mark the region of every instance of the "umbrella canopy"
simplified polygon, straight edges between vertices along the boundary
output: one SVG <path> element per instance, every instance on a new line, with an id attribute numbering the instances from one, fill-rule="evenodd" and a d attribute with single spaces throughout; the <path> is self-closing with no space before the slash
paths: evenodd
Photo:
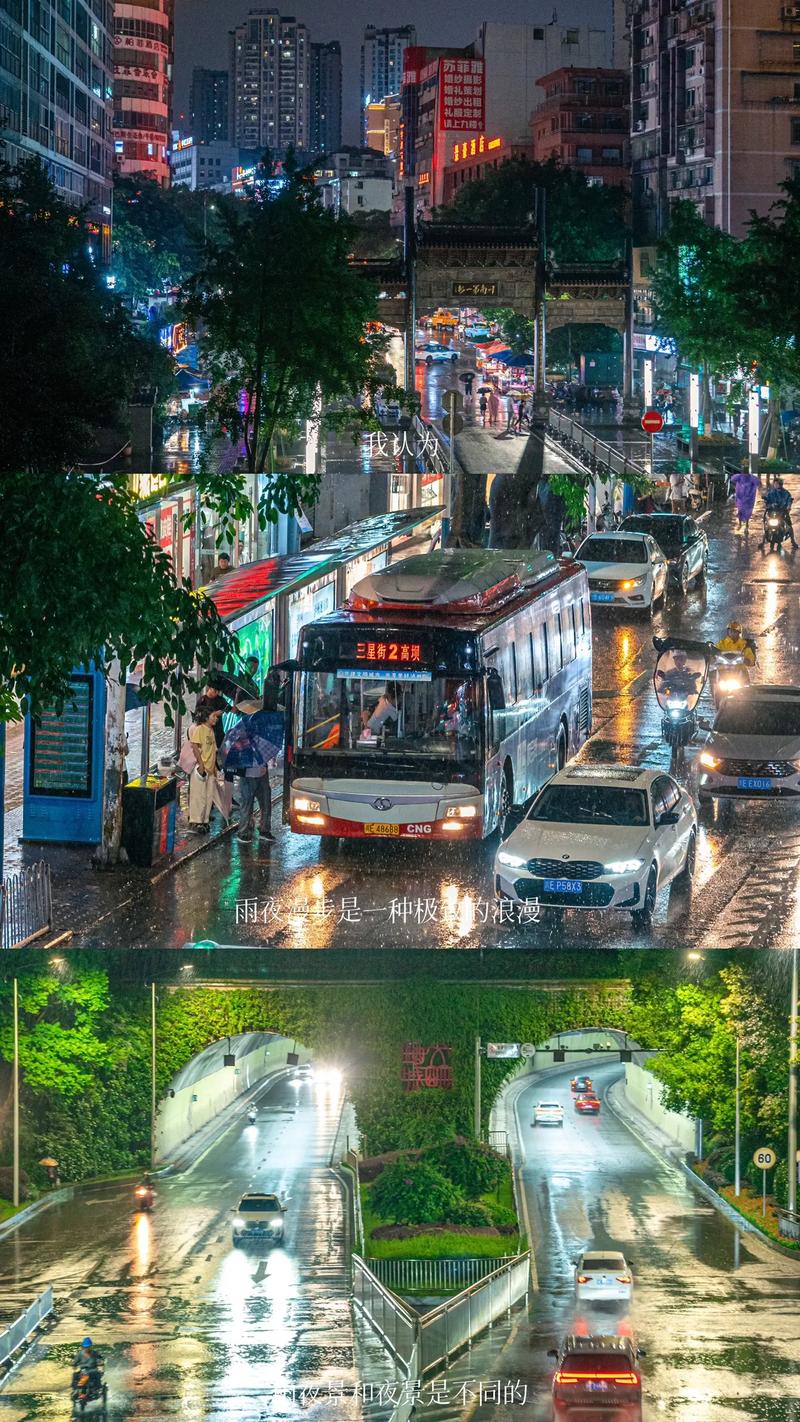
<path id="1" fill-rule="evenodd" d="M 485 355 L 493 356 L 500 352 L 510 350 L 505 341 L 495 339 L 487 343 L 481 343 L 480 348 Z"/>
<path id="2" fill-rule="evenodd" d="M 57 1160 L 51 1157 L 46 1157 L 39 1161 L 40 1165 L 46 1168 L 56 1168 L 59 1163 Z"/>
<path id="3" fill-rule="evenodd" d="M 504 363 L 511 368 L 521 369 L 534 366 L 534 356 L 529 353 L 514 353 L 508 352 L 507 356 L 501 357 Z"/>
<path id="4" fill-rule="evenodd" d="M 249 676 L 241 672 L 231 672 L 215 667 L 208 675 L 207 679 L 210 684 L 218 688 L 222 695 L 233 701 L 243 692 L 249 700 L 256 701 L 261 705 L 261 698 L 259 689 Z"/>
<path id="5" fill-rule="evenodd" d="M 245 770 L 259 766 L 265 766 L 279 754 L 283 743 L 283 714 L 260 711 L 254 715 L 243 718 L 226 733 L 219 750 L 220 760 L 226 770 Z"/>
<path id="6" fill-rule="evenodd" d="M 490 393 L 496 388 L 492 385 L 484 384 L 478 387 L 478 393 Z"/>

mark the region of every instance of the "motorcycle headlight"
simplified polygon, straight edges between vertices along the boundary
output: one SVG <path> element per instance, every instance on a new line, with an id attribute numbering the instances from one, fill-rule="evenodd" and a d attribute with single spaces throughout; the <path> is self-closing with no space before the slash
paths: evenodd
<path id="1" fill-rule="evenodd" d="M 643 865 L 643 860 L 639 858 L 632 859 L 613 861 L 604 865 L 605 872 L 610 875 L 623 875 L 637 872 Z"/>
<path id="2" fill-rule="evenodd" d="M 669 707 L 669 713 L 671 717 L 677 719 L 688 709 L 688 701 L 684 700 L 685 701 L 674 702 Z"/>

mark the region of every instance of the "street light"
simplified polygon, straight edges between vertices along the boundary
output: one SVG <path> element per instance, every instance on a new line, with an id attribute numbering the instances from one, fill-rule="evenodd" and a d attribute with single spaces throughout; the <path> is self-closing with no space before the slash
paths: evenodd
<path id="1" fill-rule="evenodd" d="M 15 1208 L 20 1205 L 20 1168 L 19 1145 L 19 1026 L 18 981 L 16 976 L 13 980 L 13 1172 L 13 1189 L 12 1202 Z"/>
<path id="2" fill-rule="evenodd" d="M 740 1098 L 740 1052 L 741 1048 L 740 1039 L 737 1034 L 736 1045 L 735 1107 L 735 1173 L 734 1192 L 737 1199 L 740 1195 L 741 1181 L 741 1121 Z"/>
<path id="3" fill-rule="evenodd" d="M 798 1044 L 798 952 L 795 947 L 792 951 L 792 966 L 789 1035 L 788 1131 L 787 1140 L 788 1210 L 792 1213 L 796 1213 L 797 1205 L 797 1116 L 798 1094 L 797 1052 Z"/>

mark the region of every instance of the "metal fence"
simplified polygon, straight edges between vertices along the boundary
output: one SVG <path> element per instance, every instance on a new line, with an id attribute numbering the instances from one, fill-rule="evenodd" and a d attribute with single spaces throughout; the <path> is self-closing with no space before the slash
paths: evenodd
<path id="1" fill-rule="evenodd" d="M 418 1316 L 384 1286 L 361 1257 L 355 1253 L 352 1257 L 353 1301 L 401 1365 L 407 1377 L 411 1376 L 412 1363 L 417 1374 L 419 1367 L 416 1358 L 416 1348 L 420 1321 Z"/>
<path id="2" fill-rule="evenodd" d="M 459 1291 L 483 1279 L 498 1267 L 498 1256 L 485 1258 L 475 1257 L 428 1259 L 401 1258 L 375 1259 L 370 1260 L 369 1267 L 381 1282 L 393 1290 L 401 1292 L 427 1290 L 440 1294 Z M 502 1257 L 503 1261 L 516 1256 L 508 1255 Z"/>
<path id="3" fill-rule="evenodd" d="M 41 861 L 4 880 L 0 886 L 0 948 L 9 949 L 21 947 L 48 931 L 52 922 L 52 897 L 50 867 L 48 863 Z"/>
<path id="4" fill-rule="evenodd" d="M 783 1237 L 797 1241 L 800 1241 L 800 1214 L 788 1210 L 778 1209 L 779 1234 Z"/>
<path id="5" fill-rule="evenodd" d="M 49 1287 L 29 1306 L 27 1310 L 0 1334 L 0 1366 L 5 1365 L 43 1321 L 52 1313 L 54 1308 L 52 1287 Z"/>
<path id="6" fill-rule="evenodd" d="M 442 1365 L 473 1338 L 511 1310 L 513 1305 L 528 1295 L 530 1284 L 530 1256 L 528 1252 L 508 1260 L 486 1277 L 419 1318 L 420 1354 L 420 1377 Z"/>
<path id="7" fill-rule="evenodd" d="M 623 450 L 600 439 L 589 429 L 552 408 L 549 412 L 549 433 L 582 464 L 593 472 L 624 482 L 633 474 L 647 478 L 651 477 L 649 469 L 639 461 L 628 457 Z"/>
<path id="8" fill-rule="evenodd" d="M 415 1314 L 380 1281 L 361 1257 L 353 1255 L 353 1301 L 399 1362 L 406 1376 L 421 1379 L 430 1371 L 439 1368 L 478 1334 L 511 1310 L 514 1304 L 527 1297 L 530 1285 L 530 1256 L 528 1252 L 508 1259 L 483 1278 L 423 1315 Z"/>

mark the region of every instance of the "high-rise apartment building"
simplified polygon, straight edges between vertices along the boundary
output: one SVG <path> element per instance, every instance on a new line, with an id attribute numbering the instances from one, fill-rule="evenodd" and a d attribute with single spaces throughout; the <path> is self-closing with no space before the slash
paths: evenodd
<path id="1" fill-rule="evenodd" d="M 800 173 L 800 6 L 779 0 L 633 0 L 630 5 L 632 190 L 635 239 L 640 245 L 654 242 L 666 229 L 671 204 L 677 199 L 692 200 L 706 220 L 738 236 L 744 231 L 751 208 L 763 213 L 779 194 L 780 183 Z"/>
<path id="2" fill-rule="evenodd" d="M 227 143 L 229 130 L 229 71 L 195 66 L 192 73 L 189 110 L 190 114 L 190 132 L 196 144 Z"/>
<path id="3" fill-rule="evenodd" d="M 43 161 L 60 195 L 68 202 L 87 205 L 98 227 L 99 247 L 107 249 L 110 242 L 112 159 L 111 103 L 113 71 L 112 0 L 74 0 L 71 5 L 28 4 L 18 0 L 0 0 L 0 157 L 13 165 L 31 154 Z"/>
<path id="4" fill-rule="evenodd" d="M 481 24 L 474 48 L 475 55 L 484 59 L 486 68 L 486 132 L 500 136 L 508 144 L 526 143 L 530 141 L 530 116 L 542 97 L 537 84 L 543 76 L 565 67 L 586 68 L 612 68 L 612 42 L 610 30 L 563 24 L 554 19 L 547 23 L 508 24 L 492 20 Z"/>
<path id="5" fill-rule="evenodd" d="M 310 151 L 317 156 L 338 150 L 341 146 L 342 118 L 342 69 L 341 46 L 337 40 L 324 43 L 311 43 L 310 74 L 311 92 Z"/>
<path id="6" fill-rule="evenodd" d="M 367 108 L 370 103 L 381 103 L 387 96 L 399 94 L 403 71 L 403 56 L 405 49 L 416 44 L 416 31 L 413 25 L 390 28 L 380 28 L 370 25 L 365 27 L 361 49 L 361 117 L 362 139 L 366 139 Z"/>
<path id="7" fill-rule="evenodd" d="M 628 101 L 629 75 L 625 70 L 569 67 L 544 76 L 538 83 L 546 95 L 533 112 L 531 120 L 534 159 L 543 163 L 553 158 L 563 165 L 579 170 L 593 183 L 614 186 L 629 185 L 629 110 Z"/>
<path id="8" fill-rule="evenodd" d="M 116 0 L 114 7 L 114 65 L 113 112 L 115 167 L 122 174 L 144 173 L 166 186 L 170 182 L 169 139 L 171 128 L 171 113 L 174 19 L 174 0 L 142 0 L 137 4 Z"/>
<path id="9" fill-rule="evenodd" d="M 266 148 L 280 157 L 291 147 L 304 154 L 310 151 L 311 125 L 311 43 L 308 28 L 293 17 L 281 16 L 277 9 L 250 10 L 245 20 L 230 33 L 230 141 L 236 147 L 262 151 Z"/>

